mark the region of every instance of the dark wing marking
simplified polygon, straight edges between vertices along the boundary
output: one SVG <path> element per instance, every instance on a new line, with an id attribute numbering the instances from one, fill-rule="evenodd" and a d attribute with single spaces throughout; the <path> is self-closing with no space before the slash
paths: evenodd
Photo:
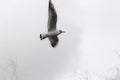
<path id="1" fill-rule="evenodd" d="M 49 37 L 50 43 L 53 48 L 57 46 L 59 40 L 57 36 L 53 36 L 55 37 Z"/>
<path id="2" fill-rule="evenodd" d="M 49 16 L 48 21 L 48 31 L 51 31 L 56 30 L 57 17 L 57 16 L 54 6 L 51 1 L 52 0 L 49 1 L 49 5 L 48 16 Z"/>

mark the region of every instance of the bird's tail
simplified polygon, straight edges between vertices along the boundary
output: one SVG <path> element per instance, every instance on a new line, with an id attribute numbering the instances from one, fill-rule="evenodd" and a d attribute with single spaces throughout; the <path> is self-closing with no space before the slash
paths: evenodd
<path id="1" fill-rule="evenodd" d="M 46 35 L 44 34 L 40 34 L 40 39 L 42 40 L 46 38 Z"/>

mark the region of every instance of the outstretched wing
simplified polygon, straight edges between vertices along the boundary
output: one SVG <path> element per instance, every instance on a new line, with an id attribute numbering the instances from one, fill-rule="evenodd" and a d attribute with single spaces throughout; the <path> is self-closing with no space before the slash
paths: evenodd
<path id="1" fill-rule="evenodd" d="M 55 37 L 49 37 L 50 43 L 53 48 L 57 46 L 59 40 L 57 36 L 53 36 Z"/>
<path id="2" fill-rule="evenodd" d="M 48 22 L 48 32 L 51 31 L 56 30 L 57 17 L 57 16 L 54 6 L 51 1 L 52 0 L 49 0 L 49 4 L 48 17 L 49 15 Z"/>

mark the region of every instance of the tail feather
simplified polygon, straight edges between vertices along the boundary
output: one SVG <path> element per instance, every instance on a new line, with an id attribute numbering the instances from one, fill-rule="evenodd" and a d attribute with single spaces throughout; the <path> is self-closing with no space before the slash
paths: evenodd
<path id="1" fill-rule="evenodd" d="M 42 34 L 40 34 L 40 38 L 42 41 Z"/>
<path id="2" fill-rule="evenodd" d="M 42 40 L 46 38 L 46 35 L 42 34 L 40 34 L 40 39 Z"/>

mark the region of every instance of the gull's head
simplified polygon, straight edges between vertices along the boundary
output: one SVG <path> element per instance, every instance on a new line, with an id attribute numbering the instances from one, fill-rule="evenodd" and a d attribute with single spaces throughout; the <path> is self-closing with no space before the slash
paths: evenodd
<path id="1" fill-rule="evenodd" d="M 59 30 L 59 33 L 65 33 L 65 31 Z"/>

